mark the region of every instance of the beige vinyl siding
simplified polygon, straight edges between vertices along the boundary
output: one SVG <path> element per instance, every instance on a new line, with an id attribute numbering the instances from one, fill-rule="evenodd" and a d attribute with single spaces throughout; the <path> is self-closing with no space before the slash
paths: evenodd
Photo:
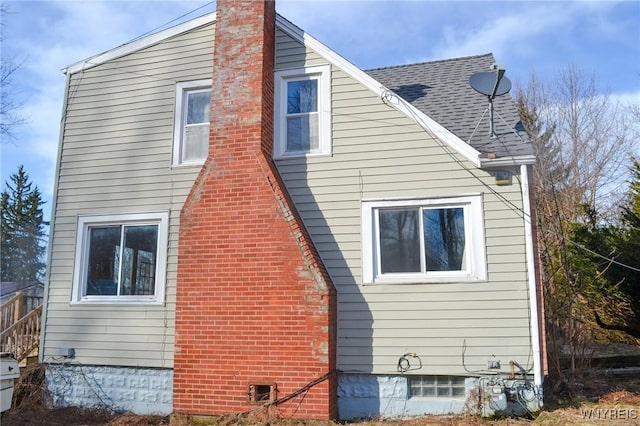
<path id="1" fill-rule="evenodd" d="M 277 160 L 277 166 L 338 291 L 338 368 L 344 371 L 395 375 L 399 357 L 408 352 L 415 352 L 422 358 L 423 368 L 411 373 L 465 375 L 472 371 L 485 369 L 488 359 L 499 359 L 508 369 L 508 361 L 515 360 L 526 368 L 532 365 L 527 272 L 521 188 L 515 177 L 512 185 L 497 187 L 490 173 L 478 169 L 451 149 L 445 147 L 403 114 L 385 104 L 374 94 L 332 64 L 332 156 Z M 390 285 L 362 285 L 361 201 L 370 199 L 456 196 L 482 193 L 488 281 Z M 276 67 L 282 69 L 328 63 L 322 57 L 279 31 L 277 36 Z M 462 364 L 462 351 L 466 343 L 465 365 Z"/>
<path id="2" fill-rule="evenodd" d="M 75 348 L 76 362 L 87 364 L 156 367 L 173 367 L 178 230 L 180 211 L 200 167 L 171 167 L 176 82 L 211 78 L 213 42 L 213 23 L 161 42 L 128 55 L 71 75 L 56 193 L 55 220 L 52 229 L 52 253 L 49 276 L 48 299 L 44 329 L 44 361 L 59 362 L 59 348 Z M 78 215 L 128 214 L 152 211 L 170 211 L 165 300 L 164 306 L 127 305 L 70 305 L 71 298 Z"/>

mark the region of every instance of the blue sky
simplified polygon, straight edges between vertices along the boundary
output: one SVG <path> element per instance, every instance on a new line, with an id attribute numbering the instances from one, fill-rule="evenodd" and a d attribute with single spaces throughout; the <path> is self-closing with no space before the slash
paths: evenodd
<path id="1" fill-rule="evenodd" d="M 277 0 L 278 12 L 359 67 L 365 69 L 493 52 L 516 85 L 525 83 L 533 71 L 542 80 L 551 80 L 562 67 L 573 65 L 594 76 L 602 89 L 625 102 L 640 103 L 640 1 L 581 1 L 577 2 L 507 1 L 309 1 Z M 215 3 L 203 1 L 2 1 L 9 13 L 3 17 L 2 59 L 23 64 L 15 75 L 13 90 L 23 106 L 20 112 L 27 122 L 16 130 L 16 139 L 1 144 L 1 179 L 2 185 L 22 163 L 47 200 L 44 217 L 49 218 L 65 80 L 61 70 L 68 65 L 115 47 L 152 30 L 159 29 L 214 11 Z"/>

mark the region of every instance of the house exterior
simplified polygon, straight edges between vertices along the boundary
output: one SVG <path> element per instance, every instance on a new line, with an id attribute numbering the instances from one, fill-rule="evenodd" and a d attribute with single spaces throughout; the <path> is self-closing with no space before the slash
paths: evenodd
<path id="1" fill-rule="evenodd" d="M 317 418 L 391 417 L 464 411 L 472 406 L 484 412 L 518 413 L 540 407 L 545 366 L 541 292 L 538 283 L 529 173 L 534 160 L 532 146 L 518 127 L 517 110 L 508 95 L 495 98 L 495 137 L 490 137 L 486 97 L 467 86 L 470 74 L 490 70 L 495 60 L 489 55 L 362 71 L 278 14 L 272 2 L 218 0 L 216 12 L 135 41 L 68 67 L 57 171 L 40 356 L 46 367 L 47 386 L 57 405 L 105 405 L 118 410 L 164 414 L 175 412 L 208 415 L 275 410 L 286 416 Z"/>

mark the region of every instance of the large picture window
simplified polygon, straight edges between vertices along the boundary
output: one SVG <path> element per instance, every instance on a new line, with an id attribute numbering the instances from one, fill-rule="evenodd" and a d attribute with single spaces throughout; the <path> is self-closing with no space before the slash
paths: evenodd
<path id="1" fill-rule="evenodd" d="M 176 103 L 175 118 L 173 164 L 177 165 L 202 164 L 208 155 L 210 118 L 211 80 L 200 80 L 196 81 L 178 83 L 176 87 Z"/>
<path id="2" fill-rule="evenodd" d="M 139 214 L 104 216 L 87 216 L 79 218 L 75 268 L 73 302 L 138 303 L 162 303 L 164 295 L 164 283 L 166 259 L 168 213 L 145 213 Z"/>
<path id="3" fill-rule="evenodd" d="M 481 208 L 481 198 L 477 196 L 436 199 L 389 201 L 371 201 L 363 202 L 363 250 L 364 268 L 363 275 L 365 282 L 395 282 L 454 281 L 486 278 L 485 255 Z"/>
<path id="4" fill-rule="evenodd" d="M 284 157 L 314 155 L 331 153 L 330 132 L 330 66 L 318 66 L 301 69 L 278 71 L 275 75 L 275 126 L 274 157 Z"/>

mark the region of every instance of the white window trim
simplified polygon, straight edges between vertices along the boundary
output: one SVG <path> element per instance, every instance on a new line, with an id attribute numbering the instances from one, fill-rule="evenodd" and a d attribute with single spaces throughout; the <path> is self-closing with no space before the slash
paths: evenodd
<path id="1" fill-rule="evenodd" d="M 172 165 L 174 167 L 191 166 L 204 164 L 205 159 L 194 161 L 188 161 L 180 162 L 183 136 L 183 124 L 186 112 L 183 110 L 184 105 L 185 93 L 190 90 L 203 89 L 210 89 L 212 85 L 212 79 L 205 79 L 203 80 L 199 80 L 184 82 L 178 82 L 176 85 L 176 96 L 174 116 L 174 133 L 173 142 Z"/>
<path id="2" fill-rule="evenodd" d="M 482 197 L 478 195 L 469 195 L 465 196 L 416 199 L 372 200 L 362 200 L 362 259 L 363 266 L 362 275 L 364 284 L 398 284 L 444 282 L 482 281 L 487 279 L 486 254 L 482 208 Z M 450 207 L 464 207 L 465 232 L 468 243 L 467 270 L 463 271 L 448 271 L 421 273 L 386 274 L 382 275 L 378 273 L 379 268 L 378 263 L 379 258 L 377 236 L 374 231 L 377 227 L 375 211 L 380 208 L 395 207 L 412 207 L 415 206 Z"/>
<path id="3" fill-rule="evenodd" d="M 274 90 L 275 94 L 274 117 L 274 137 L 273 156 L 277 159 L 297 157 L 320 156 L 331 155 L 332 146 L 331 141 L 331 68 L 329 64 L 309 67 L 284 70 L 275 72 L 275 79 Z M 286 152 L 286 116 L 287 94 L 287 81 L 294 78 L 311 77 L 318 79 L 318 121 L 319 147 L 317 151 L 303 152 Z"/>
<path id="4" fill-rule="evenodd" d="M 165 212 L 150 212 L 146 213 L 80 216 L 78 220 L 76 240 L 75 261 L 71 304 L 98 304 L 121 305 L 137 304 L 152 305 L 163 305 L 165 295 L 169 213 Z M 89 244 L 89 228 L 93 226 L 112 225 L 121 225 L 124 224 L 146 225 L 151 224 L 158 225 L 157 245 L 156 278 L 154 295 L 106 296 L 83 296 L 87 272 L 87 259 Z"/>

